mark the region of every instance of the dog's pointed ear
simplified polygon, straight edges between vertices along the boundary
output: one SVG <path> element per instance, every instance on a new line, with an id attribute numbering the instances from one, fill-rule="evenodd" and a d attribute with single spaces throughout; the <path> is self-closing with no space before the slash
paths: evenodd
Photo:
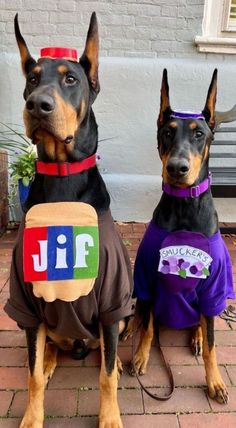
<path id="1" fill-rule="evenodd" d="M 202 112 L 209 126 L 212 130 L 215 128 L 215 108 L 217 92 L 217 69 L 215 69 L 213 73 L 212 79 L 209 88 L 208 92 L 205 106 Z"/>
<path id="2" fill-rule="evenodd" d="M 163 72 L 162 82 L 161 89 L 160 109 L 158 120 L 158 127 L 162 126 L 165 121 L 170 114 L 171 113 L 171 109 L 169 99 L 169 91 L 168 78 L 167 69 L 164 69 Z"/>
<path id="3" fill-rule="evenodd" d="M 89 81 L 91 86 L 97 94 L 100 88 L 98 76 L 98 69 L 99 61 L 98 63 L 99 51 L 99 41 L 98 26 L 96 14 L 94 11 L 91 16 L 90 23 L 87 35 L 86 46 L 85 44 L 85 49 L 80 59 L 80 64 L 84 69 Z"/>
<path id="4" fill-rule="evenodd" d="M 36 64 L 36 62 L 32 56 L 31 56 L 25 41 L 20 31 L 19 25 L 18 22 L 18 14 L 15 15 L 14 23 L 15 35 L 17 43 L 19 48 L 21 59 L 22 68 L 24 75 L 27 75 L 32 67 L 32 66 Z"/>

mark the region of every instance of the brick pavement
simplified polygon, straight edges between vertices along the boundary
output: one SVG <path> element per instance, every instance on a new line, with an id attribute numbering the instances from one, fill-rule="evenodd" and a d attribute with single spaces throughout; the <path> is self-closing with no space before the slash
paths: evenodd
<path id="1" fill-rule="evenodd" d="M 205 376 L 202 358 L 197 358 L 191 355 L 188 344 L 189 336 L 188 331 L 161 330 L 161 342 L 165 353 L 172 367 L 176 385 L 173 397 L 168 402 L 157 402 L 144 395 L 144 401 L 136 379 L 128 375 L 127 365 L 132 356 L 131 342 L 119 343 L 119 353 L 124 365 L 124 372 L 119 383 L 118 395 L 124 426 L 131 428 L 140 428 L 144 426 L 148 428 L 199 428 L 205 425 L 209 428 L 217 428 L 223 426 L 227 428 L 236 427 L 236 325 L 217 318 L 216 323 L 216 337 L 218 358 L 222 375 L 229 389 L 230 401 L 228 405 L 220 405 L 209 399 L 206 393 Z M 100 359 L 99 351 L 94 351 L 83 361 L 76 361 L 71 359 L 69 353 L 63 353 L 59 355 L 58 366 L 46 390 L 45 405 L 46 418 L 45 423 L 46 428 L 59 428 L 65 427 L 96 428 L 99 401 L 98 380 Z M 11 254 L 16 232 L 7 232 L 0 240 L 0 406 L 0 428 L 17 428 L 25 407 L 27 396 L 27 353 L 24 332 L 20 331 L 14 322 L 8 318 L 4 312 L 3 307 L 8 295 L 8 282 Z M 152 348 L 148 374 L 143 377 L 144 384 L 154 391 L 164 392 L 168 384 L 168 379 L 160 364 L 155 348 Z M 145 224 L 129 223 L 117 225 L 133 264 L 138 244 L 145 229 Z M 224 238 L 232 256 L 235 282 L 236 284 L 236 236 L 227 234 Z"/>

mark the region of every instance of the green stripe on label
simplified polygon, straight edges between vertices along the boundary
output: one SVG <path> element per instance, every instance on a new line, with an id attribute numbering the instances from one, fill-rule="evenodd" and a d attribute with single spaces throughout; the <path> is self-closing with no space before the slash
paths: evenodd
<path id="1" fill-rule="evenodd" d="M 74 279 L 96 278 L 98 274 L 99 258 L 99 234 L 97 226 L 74 226 L 73 229 L 74 260 Z"/>

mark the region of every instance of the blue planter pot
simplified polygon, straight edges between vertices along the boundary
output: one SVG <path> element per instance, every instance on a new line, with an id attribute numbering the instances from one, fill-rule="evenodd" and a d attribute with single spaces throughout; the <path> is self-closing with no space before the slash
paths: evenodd
<path id="1" fill-rule="evenodd" d="M 18 183 L 19 197 L 22 210 L 23 208 L 25 203 L 28 197 L 29 192 L 31 185 L 31 181 L 28 186 L 24 186 L 24 185 L 21 179 L 20 181 L 19 179 Z"/>

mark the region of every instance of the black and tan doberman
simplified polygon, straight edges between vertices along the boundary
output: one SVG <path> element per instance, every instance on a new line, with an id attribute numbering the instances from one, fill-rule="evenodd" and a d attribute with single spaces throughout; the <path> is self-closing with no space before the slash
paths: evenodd
<path id="1" fill-rule="evenodd" d="M 215 107 L 217 88 L 217 69 L 214 72 L 203 111 L 198 113 L 182 112 L 174 112 L 170 107 L 167 70 L 164 70 L 161 91 L 161 102 L 158 120 L 158 150 L 163 166 L 162 172 L 163 180 L 163 194 L 153 214 L 152 220 L 140 246 L 136 260 L 134 281 L 135 293 L 138 299 L 137 310 L 142 320 L 141 337 L 134 359 L 133 368 L 140 374 L 145 374 L 156 323 L 164 323 L 173 328 L 192 327 L 191 345 L 194 355 L 203 354 L 209 395 L 221 403 L 227 403 L 228 399 L 227 389 L 218 369 L 214 340 L 214 317 L 224 309 L 226 298 L 233 296 L 232 276 L 229 256 L 218 229 L 218 220 L 210 188 L 211 180 L 208 167 L 210 146 L 214 137 L 215 117 Z M 202 258 L 203 252 L 192 249 L 193 241 L 197 236 L 213 248 L 213 241 L 217 242 L 215 250 L 211 250 L 219 260 L 213 260 L 210 269 L 203 269 L 203 258 L 193 266 L 183 257 L 187 254 Z M 172 237 L 182 237 L 182 247 L 170 244 Z M 190 234 L 190 241 L 185 242 L 187 234 Z M 190 286 L 186 285 L 188 283 L 187 272 L 189 272 Z M 169 242 L 163 249 L 161 243 Z M 210 285 L 211 276 L 215 283 Z M 199 275 L 199 280 L 191 277 Z M 201 277 L 205 271 L 207 277 Z M 165 281 L 169 277 L 169 284 Z M 164 255 L 169 256 L 163 260 Z"/>
<path id="2" fill-rule="evenodd" d="M 22 237 L 23 223 L 14 251 L 11 276 L 10 297 L 5 309 L 26 331 L 29 359 L 29 385 L 28 404 L 20 428 L 42 428 L 44 417 L 44 387 L 56 367 L 57 345 L 62 348 L 74 348 L 76 354 L 76 341 L 83 338 L 100 339 L 101 353 L 99 426 L 103 428 L 121 428 L 122 424 L 117 399 L 117 381 L 120 364 L 117 355 L 118 336 L 125 317 L 129 315 L 131 307 L 132 285 L 132 277 L 128 257 L 113 224 L 109 211 L 110 198 L 102 178 L 94 161 L 98 142 L 97 126 L 92 105 L 99 91 L 98 66 L 99 40 L 96 14 L 92 13 L 84 51 L 78 62 L 72 58 L 43 57 L 36 61 L 31 55 L 19 28 L 17 15 L 15 19 L 15 32 L 21 58 L 23 72 L 26 79 L 24 94 L 25 101 L 24 118 L 27 136 L 37 145 L 38 158 L 36 174 L 25 207 L 25 212 L 37 204 L 64 202 L 81 202 L 90 205 L 95 209 L 101 224 L 99 273 L 93 289 L 87 296 L 80 297 L 78 301 L 68 302 L 53 301 L 47 302 L 33 294 L 30 282 L 23 284 L 22 261 Z M 110 257 L 113 263 L 109 269 Z"/>

